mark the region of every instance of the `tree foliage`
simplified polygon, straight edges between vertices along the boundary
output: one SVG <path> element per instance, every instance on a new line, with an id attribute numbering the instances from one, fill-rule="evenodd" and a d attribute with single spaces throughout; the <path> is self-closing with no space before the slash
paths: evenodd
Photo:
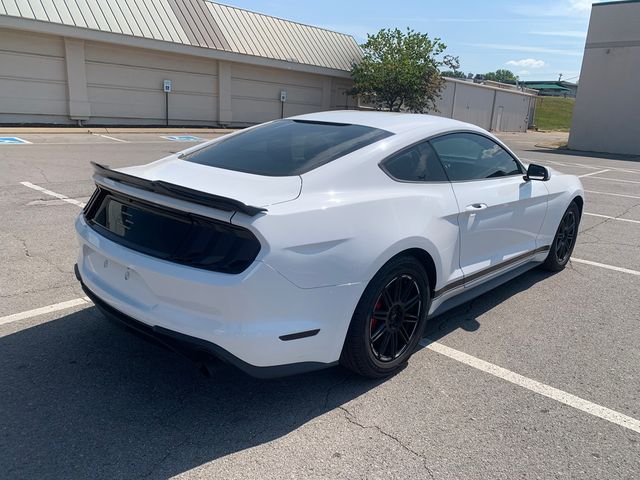
<path id="1" fill-rule="evenodd" d="M 483 75 L 485 80 L 490 80 L 505 83 L 511 83 L 516 81 L 516 77 L 512 71 L 505 69 L 499 69 L 494 72 L 489 72 Z"/>
<path id="2" fill-rule="evenodd" d="M 442 77 L 455 78 L 466 79 L 467 75 L 463 72 L 459 70 L 448 70 L 441 72 Z"/>
<path id="3" fill-rule="evenodd" d="M 431 39 L 427 34 L 420 33 L 408 28 L 405 33 L 397 29 L 383 29 L 373 35 L 368 35 L 367 41 L 362 45 L 363 57 L 361 61 L 353 66 L 351 72 L 354 82 L 354 87 L 349 93 L 360 97 L 364 102 L 393 111 L 404 109 L 414 112 L 422 113 L 435 108 L 435 101 L 439 98 L 444 82 L 439 69 L 444 66 L 454 70 L 459 68 L 458 58 L 443 54 L 447 46 L 438 38 Z"/>

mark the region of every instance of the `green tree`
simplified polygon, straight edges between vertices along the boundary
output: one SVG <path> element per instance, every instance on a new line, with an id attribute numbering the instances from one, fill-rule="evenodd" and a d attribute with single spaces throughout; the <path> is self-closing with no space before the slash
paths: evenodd
<path id="1" fill-rule="evenodd" d="M 511 83 L 516 81 L 516 77 L 512 71 L 505 69 L 499 69 L 494 72 L 489 72 L 483 75 L 485 80 L 490 80 L 505 83 Z"/>
<path id="2" fill-rule="evenodd" d="M 413 112 L 421 113 L 434 108 L 444 83 L 439 69 L 444 66 L 454 70 L 459 67 L 457 58 L 443 54 L 447 46 L 438 38 L 432 39 L 426 34 L 416 32 L 408 27 L 406 33 L 396 29 L 381 29 L 377 34 L 367 36 L 367 41 L 362 45 L 363 57 L 361 61 L 353 65 L 351 73 L 355 85 L 349 94 L 358 96 L 367 103 L 394 111 L 399 111 L 403 108 Z"/>
<path id="3" fill-rule="evenodd" d="M 446 70 L 440 73 L 444 77 L 455 78 L 459 78 L 464 79 L 468 77 L 465 73 L 458 70 Z"/>

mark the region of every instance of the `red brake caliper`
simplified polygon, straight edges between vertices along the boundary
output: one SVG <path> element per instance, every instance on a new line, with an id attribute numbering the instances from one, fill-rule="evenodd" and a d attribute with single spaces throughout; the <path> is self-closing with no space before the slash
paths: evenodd
<path id="1" fill-rule="evenodd" d="M 372 315 L 370 329 L 372 334 L 375 332 L 377 325 L 378 322 Z M 382 307 L 382 302 L 381 298 L 379 298 L 374 308 L 374 313 Z"/>

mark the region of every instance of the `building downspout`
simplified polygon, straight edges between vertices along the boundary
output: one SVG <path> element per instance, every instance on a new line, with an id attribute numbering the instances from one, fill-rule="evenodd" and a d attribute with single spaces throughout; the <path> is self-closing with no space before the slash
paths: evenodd
<path id="1" fill-rule="evenodd" d="M 453 97 L 452 102 L 452 106 L 451 111 L 450 118 L 453 118 L 454 117 L 455 107 L 456 98 L 457 86 L 457 82 L 453 82 L 454 86 Z"/>
<path id="2" fill-rule="evenodd" d="M 497 89 L 494 89 L 494 93 L 493 100 L 491 115 L 490 124 L 490 131 L 494 131 L 494 118 L 495 110 L 497 95 Z"/>

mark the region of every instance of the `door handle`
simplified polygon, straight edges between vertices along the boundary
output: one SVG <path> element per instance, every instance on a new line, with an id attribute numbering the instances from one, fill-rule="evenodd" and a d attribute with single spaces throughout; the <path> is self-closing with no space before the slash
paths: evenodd
<path id="1" fill-rule="evenodd" d="M 488 207 L 487 204 L 483 203 L 476 203 L 468 205 L 465 209 L 465 211 L 470 212 L 475 212 L 477 211 L 486 209 Z"/>

